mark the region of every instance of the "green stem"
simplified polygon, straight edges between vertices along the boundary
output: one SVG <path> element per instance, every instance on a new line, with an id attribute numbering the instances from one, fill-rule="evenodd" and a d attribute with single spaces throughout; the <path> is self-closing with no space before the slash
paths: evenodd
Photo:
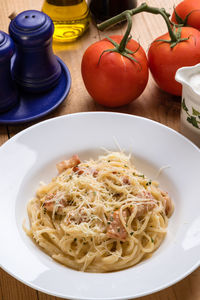
<path id="1" fill-rule="evenodd" d="M 164 19 L 168 28 L 168 30 L 171 40 L 171 42 L 177 42 L 177 38 L 171 27 L 169 17 L 170 16 L 162 7 L 161 9 L 159 8 L 149 6 L 145 3 L 144 3 L 134 9 L 130 10 L 127 10 L 116 16 L 102 23 L 97 25 L 98 29 L 103 31 L 103 30 L 107 28 L 126 19 L 128 14 L 129 15 L 132 16 L 142 12 L 146 12 L 154 14 L 158 14 L 162 16 Z"/>
<path id="2" fill-rule="evenodd" d="M 128 13 L 126 13 L 126 16 L 128 23 L 127 29 L 124 36 L 123 37 L 123 38 L 120 43 L 119 48 L 118 47 L 119 52 L 123 52 L 124 51 L 127 44 L 130 32 L 132 28 L 132 19 L 130 14 Z"/>

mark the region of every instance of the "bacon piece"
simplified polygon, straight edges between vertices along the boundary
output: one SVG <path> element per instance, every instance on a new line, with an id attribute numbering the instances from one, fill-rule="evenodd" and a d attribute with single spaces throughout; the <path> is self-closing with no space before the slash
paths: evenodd
<path id="1" fill-rule="evenodd" d="M 42 206 L 44 208 L 48 211 L 51 212 L 53 212 L 53 210 L 55 202 L 52 200 L 53 201 L 44 202 Z"/>
<path id="2" fill-rule="evenodd" d="M 87 214 L 84 210 L 83 208 L 78 211 L 80 212 L 72 211 L 67 214 L 67 225 L 71 224 L 72 222 L 78 224 L 78 225 L 83 222 L 89 222 L 89 218 Z"/>
<path id="3" fill-rule="evenodd" d="M 91 174 L 94 176 L 92 177 L 97 177 L 98 173 L 98 172 L 97 170 L 93 168 L 91 169 L 83 167 L 81 168 L 77 166 L 76 165 L 73 169 L 73 171 L 77 173 L 78 175 L 82 175 L 84 173 L 87 175 Z"/>
<path id="4" fill-rule="evenodd" d="M 165 201 L 165 212 L 168 218 L 169 217 L 172 215 L 174 208 L 173 202 L 172 201 L 167 192 L 161 190 L 161 194 Z"/>
<path id="5" fill-rule="evenodd" d="M 144 190 L 145 191 L 140 192 L 136 195 L 137 197 L 142 199 L 142 198 L 146 199 L 155 200 L 155 199 L 152 194 L 148 191 Z"/>
<path id="6" fill-rule="evenodd" d="M 123 241 L 125 241 L 127 237 L 127 232 L 120 219 L 119 212 L 119 210 L 117 210 L 112 214 L 111 215 L 108 227 L 107 228 L 107 234 L 109 238 L 117 239 Z M 125 220 L 127 220 L 128 214 L 128 210 L 123 210 L 122 214 Z"/>
<path id="7" fill-rule="evenodd" d="M 130 185 L 130 181 L 128 177 L 129 176 L 124 176 L 122 181 L 123 181 L 124 184 L 129 185 Z"/>
<path id="8" fill-rule="evenodd" d="M 42 205 L 42 207 L 46 209 L 47 211 L 51 212 L 53 211 L 54 203 L 55 203 L 52 199 L 54 198 L 55 194 L 56 193 L 51 193 L 45 196 L 45 201 Z"/>
<path id="9" fill-rule="evenodd" d="M 149 203 L 147 204 L 141 204 L 137 206 L 137 212 L 135 217 L 139 217 L 144 215 L 150 211 L 152 211 L 155 207 L 155 203 Z"/>
<path id="10" fill-rule="evenodd" d="M 92 177 L 97 177 L 98 173 L 98 170 L 97 170 L 93 168 L 92 170 L 91 168 L 91 174 L 94 176 Z"/>
<path id="11" fill-rule="evenodd" d="M 55 203 L 55 202 L 53 199 L 52 201 L 44 202 L 42 206 L 49 212 L 53 212 L 54 207 Z M 61 215 L 63 215 L 63 208 L 67 205 L 64 205 L 61 203 L 60 202 L 59 206 L 56 211 L 56 214 Z"/>
<path id="12" fill-rule="evenodd" d="M 85 171 L 77 166 L 73 167 L 73 172 L 77 173 L 78 175 L 82 175 Z"/>
<path id="13" fill-rule="evenodd" d="M 54 195 L 56 194 L 52 193 L 48 195 L 47 195 L 45 199 L 45 201 L 42 205 L 43 208 L 47 210 L 46 211 L 50 212 L 54 212 L 53 211 L 55 205 L 55 202 L 53 198 L 56 196 Z M 63 208 L 67 206 L 67 202 L 63 199 L 62 198 L 59 202 L 59 206 L 56 211 L 56 212 L 58 215 L 62 215 L 63 213 Z"/>
<path id="14" fill-rule="evenodd" d="M 150 200 L 148 203 L 144 204 L 145 203 L 141 204 L 138 204 L 137 207 L 137 212 L 135 218 L 136 216 L 136 218 L 144 215 L 150 211 L 151 211 L 155 208 L 156 204 L 151 200 L 156 200 L 155 199 L 151 193 L 147 191 L 142 191 L 141 193 L 137 194 L 137 197 L 143 199 L 143 198 L 146 199 Z"/>
<path id="15" fill-rule="evenodd" d="M 59 173 L 59 174 L 68 169 L 68 168 L 72 168 L 77 166 L 81 162 L 78 156 L 79 155 L 74 155 L 68 160 L 66 160 L 62 161 L 57 164 L 56 165 L 57 169 Z"/>

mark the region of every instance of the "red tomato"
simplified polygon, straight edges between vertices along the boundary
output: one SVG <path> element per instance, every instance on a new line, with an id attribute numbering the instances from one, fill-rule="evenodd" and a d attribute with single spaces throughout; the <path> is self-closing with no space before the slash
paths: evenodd
<path id="1" fill-rule="evenodd" d="M 126 48 L 132 51 L 136 51 L 132 56 L 138 61 L 134 63 L 131 59 L 127 58 L 116 52 L 102 52 L 105 50 L 114 48 L 113 44 L 108 39 L 104 39 L 97 42 L 88 47 L 83 56 L 81 69 L 84 83 L 88 92 L 95 101 L 107 107 L 118 107 L 126 104 L 139 97 L 147 85 L 148 79 L 148 64 L 145 52 L 141 46 L 135 41 L 131 39 L 127 44 Z M 110 38 L 119 44 L 123 36 L 111 36 Z"/>
<path id="2" fill-rule="evenodd" d="M 189 38 L 189 40 L 178 43 L 174 48 L 170 48 L 170 44 L 165 42 L 155 42 L 159 39 L 171 40 L 168 33 L 156 39 L 151 45 L 148 52 L 149 67 L 154 78 L 159 87 L 163 90 L 169 93 L 176 95 L 181 95 L 181 84 L 175 81 L 175 75 L 177 70 L 182 67 L 194 65 L 200 62 L 200 33 L 197 29 L 190 27 L 182 27 L 181 38 Z"/>
<path id="3" fill-rule="evenodd" d="M 189 13 L 191 13 L 188 18 L 186 26 L 187 25 L 193 27 L 199 30 L 200 30 L 200 0 L 184 0 L 176 6 L 175 11 L 176 9 L 176 12 L 181 19 L 184 20 Z M 180 23 L 177 18 L 176 20 L 175 12 L 173 12 L 172 18 L 172 22 L 176 23 L 176 24 Z"/>

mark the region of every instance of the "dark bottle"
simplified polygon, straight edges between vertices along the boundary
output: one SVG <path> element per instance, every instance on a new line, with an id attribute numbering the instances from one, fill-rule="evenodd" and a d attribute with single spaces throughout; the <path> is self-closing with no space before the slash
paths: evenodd
<path id="1" fill-rule="evenodd" d="M 92 15 L 97 23 L 103 22 L 104 21 L 128 9 L 132 9 L 136 7 L 137 5 L 137 0 L 90 0 L 90 10 Z"/>

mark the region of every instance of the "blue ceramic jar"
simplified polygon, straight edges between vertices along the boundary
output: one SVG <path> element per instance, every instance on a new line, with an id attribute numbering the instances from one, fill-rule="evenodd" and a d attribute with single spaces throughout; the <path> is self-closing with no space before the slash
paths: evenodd
<path id="1" fill-rule="evenodd" d="M 14 79 L 19 86 L 29 92 L 44 92 L 52 88 L 58 83 L 61 73 L 61 67 L 52 49 L 52 38 L 54 27 L 52 20 L 45 14 L 39 11 L 33 10 L 25 11 L 17 15 L 10 23 L 9 30 L 10 35 L 15 42 L 16 50 L 13 64 L 12 73 Z"/>
<path id="2" fill-rule="evenodd" d="M 11 76 L 10 66 L 11 64 L 11 58 L 14 52 L 14 44 L 11 38 L 5 33 L 1 31 L 0 32 L 0 113 L 1 113 L 10 109 L 17 103 L 18 99 L 17 91 Z"/>

